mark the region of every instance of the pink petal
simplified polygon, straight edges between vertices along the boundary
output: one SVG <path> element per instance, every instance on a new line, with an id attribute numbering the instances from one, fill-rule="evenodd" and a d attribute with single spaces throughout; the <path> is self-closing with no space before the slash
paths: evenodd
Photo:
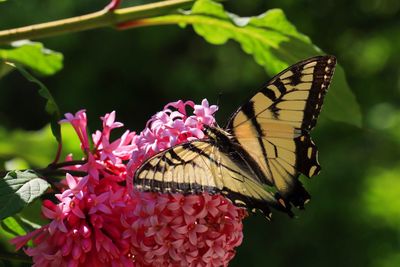
<path id="1" fill-rule="evenodd" d="M 96 202 L 101 203 L 108 199 L 110 194 L 109 192 L 105 192 L 101 194 L 96 197 Z"/>
<path id="2" fill-rule="evenodd" d="M 185 213 L 189 215 L 192 215 L 195 211 L 195 210 L 192 206 L 188 204 L 189 205 L 183 205 L 182 208 Z"/>
<path id="3" fill-rule="evenodd" d="M 190 231 L 188 236 L 189 238 L 190 243 L 195 246 L 197 245 L 197 235 L 195 231 Z"/>
<path id="4" fill-rule="evenodd" d="M 112 210 L 107 206 L 103 204 L 100 204 L 97 206 L 99 210 L 107 214 L 112 214 Z"/>
<path id="5" fill-rule="evenodd" d="M 73 188 L 77 185 L 76 181 L 74 177 L 68 173 L 66 175 L 66 180 L 69 187 L 70 188 L 72 189 Z"/>
<path id="6" fill-rule="evenodd" d="M 174 228 L 175 232 L 179 233 L 180 234 L 186 234 L 188 231 L 187 226 L 181 226 L 183 227 L 178 227 Z"/>
<path id="7" fill-rule="evenodd" d="M 177 262 L 181 261 L 181 257 L 180 256 L 176 251 L 175 249 L 171 248 L 169 250 L 169 254 L 173 260 L 177 261 Z"/>
<path id="8" fill-rule="evenodd" d="M 41 209 L 45 217 L 49 218 L 50 219 L 54 219 L 56 215 L 56 213 L 55 212 L 49 209 L 44 206 L 43 205 Z"/>
<path id="9" fill-rule="evenodd" d="M 72 212 L 77 216 L 80 218 L 84 219 L 85 217 L 85 215 L 81 209 L 77 206 L 76 207 L 72 209 Z"/>
<path id="10" fill-rule="evenodd" d="M 80 247 L 76 245 L 75 245 L 72 250 L 72 255 L 73 259 L 78 260 L 80 257 L 82 253 L 82 251 Z"/>
<path id="11" fill-rule="evenodd" d="M 160 246 L 160 248 L 155 250 L 154 251 L 154 255 L 160 256 L 166 254 L 168 252 L 168 248 L 165 246 Z"/>
<path id="12" fill-rule="evenodd" d="M 195 231 L 199 233 L 202 233 L 207 231 L 208 229 L 208 227 L 204 225 L 200 224 L 196 224 L 195 227 Z"/>
<path id="13" fill-rule="evenodd" d="M 61 232 L 65 233 L 68 232 L 67 228 L 64 223 L 63 221 L 62 221 L 58 223 L 58 228 Z"/>

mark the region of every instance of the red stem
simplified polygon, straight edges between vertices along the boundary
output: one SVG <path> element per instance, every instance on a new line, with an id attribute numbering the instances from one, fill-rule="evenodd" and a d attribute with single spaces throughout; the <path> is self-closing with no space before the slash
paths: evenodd
<path id="1" fill-rule="evenodd" d="M 111 1 L 105 8 L 105 10 L 109 11 L 113 11 L 119 7 L 122 1 L 123 0 L 111 0 Z"/>
<path id="2" fill-rule="evenodd" d="M 57 164 L 60 158 L 62 149 L 62 144 L 60 141 L 58 144 L 57 152 L 54 160 L 53 161 L 50 165 L 55 164 Z"/>
<path id="3" fill-rule="evenodd" d="M 133 21 L 129 21 L 117 24 L 116 27 L 119 30 L 126 30 L 132 28 L 137 27 L 141 25 L 141 20 L 131 20 Z"/>

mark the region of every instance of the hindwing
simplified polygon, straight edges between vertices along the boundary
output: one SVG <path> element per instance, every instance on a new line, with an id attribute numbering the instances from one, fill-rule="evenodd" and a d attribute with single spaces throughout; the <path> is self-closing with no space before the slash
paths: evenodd
<path id="1" fill-rule="evenodd" d="M 134 179 L 135 187 L 140 190 L 167 193 L 171 193 L 194 194 L 206 192 L 212 194 L 221 193 L 231 200 L 235 205 L 245 207 L 253 211 L 258 210 L 262 212 L 265 216 L 270 217 L 270 207 L 292 214 L 288 206 L 277 196 L 261 183 L 255 179 L 255 174 L 249 165 L 240 153 L 232 150 L 228 153 L 218 145 L 208 140 L 200 140 L 198 141 L 193 141 L 178 145 L 159 153 L 143 163 L 136 173 Z"/>

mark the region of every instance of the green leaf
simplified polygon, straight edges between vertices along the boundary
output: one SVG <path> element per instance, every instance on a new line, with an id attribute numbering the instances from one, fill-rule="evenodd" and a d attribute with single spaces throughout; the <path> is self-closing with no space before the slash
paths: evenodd
<path id="1" fill-rule="evenodd" d="M 298 31 L 293 24 L 289 22 L 282 10 L 278 9 L 272 9 L 256 17 L 240 17 L 225 11 L 221 4 L 208 0 L 197 0 L 191 11 L 176 15 L 169 15 L 140 20 L 137 24 L 142 25 L 177 24 L 184 27 L 187 23 L 193 25 L 195 32 L 200 35 L 208 42 L 212 44 L 219 45 L 225 44 L 229 40 L 233 40 L 239 43 L 244 52 L 253 56 L 255 61 L 262 66 L 269 75 L 274 75 L 291 65 L 312 56 L 324 54 L 319 48 L 314 45 L 308 37 Z M 344 77 L 344 73 L 339 66 L 335 76 L 337 76 L 331 86 L 326 102 L 328 108 L 322 110 L 324 115 L 331 119 L 348 123 L 359 126 L 361 125 L 361 115 L 360 108 Z"/>
<path id="2" fill-rule="evenodd" d="M 198 34 L 202 36 L 209 42 L 213 44 L 222 44 L 231 39 L 239 42 L 243 50 L 247 53 L 252 55 L 257 63 L 263 66 L 268 74 L 275 75 L 285 68 L 299 61 L 309 57 L 321 54 L 322 52 L 319 48 L 312 44 L 311 40 L 306 36 L 297 31 L 294 25 L 288 21 L 283 11 L 279 9 L 272 9 L 256 17 L 244 18 L 225 12 L 222 5 L 209 0 L 198 0 L 191 11 L 193 15 L 198 14 L 214 21 L 218 18 L 220 22 L 216 24 L 204 22 L 194 23 L 193 27 Z M 335 76 L 335 82 L 333 82 L 329 95 L 326 100 L 325 115 L 331 119 L 361 126 L 361 113 L 360 108 L 356 100 L 345 79 L 344 72 L 342 68 L 338 66 Z"/>
<path id="3" fill-rule="evenodd" d="M 238 42 L 246 53 L 253 55 L 256 62 L 264 67 L 268 74 L 273 75 L 279 72 L 284 68 L 306 57 L 321 54 L 320 50 L 314 47 L 308 37 L 298 32 L 294 26 L 287 20 L 282 10 L 278 9 L 272 9 L 261 15 L 256 17 L 242 17 L 226 12 L 221 4 L 208 0 L 199 0 L 193 7 L 191 14 L 195 16 L 200 16 L 200 21 L 193 23 L 194 30 L 209 42 L 217 45 L 226 43 L 230 38 Z"/>
<path id="4" fill-rule="evenodd" d="M 46 86 L 41 82 L 30 74 L 30 73 L 20 66 L 15 64 L 7 63 L 9 65 L 14 67 L 19 70 L 19 71 L 25 78 L 31 82 L 35 83 L 39 86 L 39 90 L 38 91 L 41 96 L 45 99 L 46 99 L 46 104 L 45 109 L 47 113 L 51 116 L 51 122 L 50 120 L 52 132 L 54 136 L 59 143 L 61 143 L 61 131 L 60 126 L 58 122 L 61 118 L 59 108 L 50 92 Z"/>
<path id="5" fill-rule="evenodd" d="M 49 188 L 50 184 L 46 181 L 42 179 L 34 172 L 30 170 L 25 171 L 12 171 L 7 174 L 3 179 L 0 179 L 0 219 L 2 219 L 15 214 L 20 211 L 26 206 L 40 196 Z"/>
<path id="6" fill-rule="evenodd" d="M 26 234 L 26 232 L 24 228 L 23 228 L 15 217 L 8 217 L 1 221 L 1 225 L 3 229 L 14 236 L 21 236 Z"/>
<path id="7" fill-rule="evenodd" d="M 45 75 L 52 75 L 61 70 L 63 66 L 63 56 L 61 53 L 53 51 L 44 47 L 43 44 L 37 42 L 23 41 L 19 41 L 12 44 L 15 47 L 8 49 L 0 49 L 0 61 L 10 62 L 20 64 L 25 67 L 27 67 L 40 74 Z"/>
<path id="8" fill-rule="evenodd" d="M 8 240 L 17 236 L 22 236 L 29 232 L 33 231 L 40 228 L 42 226 L 22 217 L 21 217 L 19 213 L 18 215 L 8 217 L 4 219 L 0 222 L 0 229 L 1 229 L 0 233 L 6 236 Z M 36 211 L 36 217 L 42 217 L 37 215 L 41 213 L 41 209 L 37 210 Z M 42 220 L 45 221 L 42 225 L 48 223 L 48 220 Z M 30 205 L 24 209 L 29 209 L 31 205 Z M 36 201 L 34 202 L 38 202 L 40 201 Z"/>
<path id="9" fill-rule="evenodd" d="M 362 125 L 362 119 L 361 110 L 355 97 L 355 96 L 349 88 L 346 80 L 344 70 L 339 64 L 337 67 L 336 65 L 335 73 L 333 77 L 332 85 L 327 95 L 323 111 L 325 115 L 329 118 L 333 120 L 345 122 L 361 127 Z"/>

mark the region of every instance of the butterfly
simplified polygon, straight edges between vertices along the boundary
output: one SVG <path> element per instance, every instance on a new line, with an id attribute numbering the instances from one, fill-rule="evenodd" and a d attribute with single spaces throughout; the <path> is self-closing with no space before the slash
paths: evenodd
<path id="1" fill-rule="evenodd" d="M 144 162 L 135 173 L 133 182 L 137 190 L 167 193 L 198 194 L 205 192 L 212 194 L 222 194 L 229 199 L 237 206 L 246 208 L 253 212 L 261 211 L 267 218 L 271 218 L 271 208 L 285 212 L 293 217 L 292 206 L 302 209 L 310 196 L 298 178 L 301 173 L 309 177 L 319 174 L 320 168 L 317 157 L 317 149 L 310 136 L 310 132 L 315 126 L 336 65 L 335 56 L 317 56 L 305 60 L 291 66 L 274 77 L 232 115 L 225 128 L 203 125 L 207 138 L 182 143 L 158 153 Z"/>

